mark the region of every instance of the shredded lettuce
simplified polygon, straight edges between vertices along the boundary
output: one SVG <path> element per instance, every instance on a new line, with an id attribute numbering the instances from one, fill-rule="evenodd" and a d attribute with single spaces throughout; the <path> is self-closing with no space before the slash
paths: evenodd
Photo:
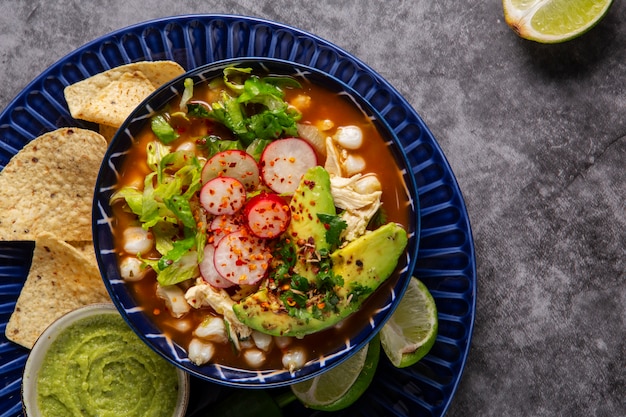
<path id="1" fill-rule="evenodd" d="M 220 100 L 214 103 L 208 108 L 200 104 L 187 104 L 188 116 L 208 118 L 222 124 L 235 134 L 246 148 L 256 139 L 272 140 L 284 136 L 297 136 L 297 128 L 296 123 L 301 119 L 301 114 L 284 100 L 285 94 L 281 87 L 301 87 L 297 80 L 287 77 L 268 77 L 262 78 L 250 74 L 251 68 L 228 67 L 224 71 L 224 82 L 229 90 L 223 92 Z M 252 107 L 256 111 L 251 115 L 247 114 Z"/>
<path id="2" fill-rule="evenodd" d="M 262 139 L 256 138 L 246 147 L 245 151 L 250 155 L 259 163 L 261 155 L 265 147 L 273 140 L 267 139 Z"/>
<path id="3" fill-rule="evenodd" d="M 239 94 L 243 93 L 243 80 L 249 76 L 252 72 L 252 68 L 240 68 L 235 66 L 231 66 L 224 69 L 223 74 L 223 78 L 225 85 L 235 92 Z"/>
<path id="4" fill-rule="evenodd" d="M 157 281 L 161 286 L 173 285 L 199 276 L 198 257 L 195 251 L 188 251 L 178 259 L 178 261 L 160 270 L 158 265 L 161 260 L 155 260 L 141 259 L 145 263 L 157 272 Z"/>
<path id="5" fill-rule="evenodd" d="M 162 285 L 171 285 L 194 277 L 197 272 L 197 265 L 202 259 L 202 250 L 206 242 L 205 231 L 197 226 L 192 207 L 192 199 L 200 189 L 202 164 L 191 151 L 169 151 L 169 148 L 154 142 L 147 146 L 147 159 L 152 172 L 145 177 L 143 191 L 130 187 L 124 187 L 113 195 L 111 200 L 125 199 L 129 209 L 137 216 L 143 228 L 151 231 L 155 239 L 157 251 L 162 255 L 159 260 L 141 259 L 145 264 L 151 267 L 157 274 L 157 281 Z M 194 259 L 193 266 L 189 263 L 188 254 L 193 254 Z"/>
<path id="6" fill-rule="evenodd" d="M 154 133 L 159 139 L 159 140 L 165 144 L 168 144 L 178 139 L 179 135 L 169 123 L 164 116 L 159 114 L 152 117 L 151 120 L 151 128 Z"/>
<path id="7" fill-rule="evenodd" d="M 170 147 L 165 145 L 159 141 L 153 141 L 148 144 L 146 149 L 147 151 L 147 164 L 149 168 L 153 171 L 157 171 L 160 162 L 163 157 L 171 152 Z"/>
<path id="8" fill-rule="evenodd" d="M 186 109 L 187 104 L 191 99 L 193 96 L 193 86 L 194 88 L 193 80 L 190 78 L 186 78 L 184 81 L 184 89 L 179 106 L 180 111 L 184 112 Z"/>
<path id="9" fill-rule="evenodd" d="M 244 150 L 244 149 L 240 141 L 236 140 L 225 140 L 213 135 L 209 135 L 204 137 L 195 144 L 205 151 L 207 158 L 209 158 L 214 155 L 220 152 L 228 150 Z"/>

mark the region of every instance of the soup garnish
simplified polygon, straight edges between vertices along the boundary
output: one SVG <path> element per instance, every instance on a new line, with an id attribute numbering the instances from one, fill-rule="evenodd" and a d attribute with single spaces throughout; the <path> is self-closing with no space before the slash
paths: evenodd
<path id="1" fill-rule="evenodd" d="M 281 349 L 281 343 L 329 329 L 361 308 L 364 302 L 394 272 L 407 244 L 406 230 L 396 221 L 384 221 L 381 180 L 366 161 L 366 141 L 362 128 L 331 119 L 332 111 L 312 112 L 313 107 L 327 105 L 315 99 L 315 86 L 304 86 L 292 77 L 255 75 L 250 68 L 226 67 L 223 78 L 196 85 L 188 78 L 181 98 L 152 118 L 149 128 L 142 132 L 134 153 L 145 158 L 146 164 L 126 165 L 121 188 L 110 198 L 118 219 L 117 226 L 121 250 L 120 269 L 125 280 L 142 282 L 156 278 L 156 294 L 179 323 L 169 323 L 177 332 L 191 334 L 183 340 L 191 360 L 199 365 L 218 360 L 220 346 L 232 346 L 249 368 L 268 367 L 273 348 L 282 354 L 282 365 L 291 370 L 301 367 L 311 352 Z M 372 130 L 371 122 L 361 115 L 362 122 Z M 191 326 L 186 320 L 189 315 L 197 317 Z"/>

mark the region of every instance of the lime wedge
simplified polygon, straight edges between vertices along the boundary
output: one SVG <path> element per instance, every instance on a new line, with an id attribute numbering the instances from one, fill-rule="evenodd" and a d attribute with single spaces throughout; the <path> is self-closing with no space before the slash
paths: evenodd
<path id="1" fill-rule="evenodd" d="M 400 368 L 413 365 L 429 352 L 435 342 L 438 326 L 438 321 L 436 305 L 432 296 L 424 284 L 413 276 L 408 287 L 396 310 L 380 331 L 381 344 L 385 353 L 393 365 Z"/>
<path id="2" fill-rule="evenodd" d="M 503 5 L 505 21 L 517 34 L 523 38 L 543 43 L 557 43 L 572 39 L 584 33 L 593 27 L 607 12 L 613 0 L 503 0 Z"/>
<path id="3" fill-rule="evenodd" d="M 344 362 L 334 368 L 311 379 L 290 386 L 297 398 L 308 408 L 325 411 L 335 411 L 343 409 L 354 403 L 365 391 L 369 386 L 374 376 L 380 355 L 380 340 L 378 335 L 365 346 Z"/>

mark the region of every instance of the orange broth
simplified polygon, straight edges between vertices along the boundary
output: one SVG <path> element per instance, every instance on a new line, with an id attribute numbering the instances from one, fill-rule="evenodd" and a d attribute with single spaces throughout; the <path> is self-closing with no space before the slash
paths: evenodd
<path id="1" fill-rule="evenodd" d="M 339 126 L 355 125 L 363 129 L 364 145 L 352 154 L 362 156 L 366 162 L 365 172 L 374 172 L 383 186 L 382 202 L 387 221 L 394 221 L 407 227 L 409 223 L 409 212 L 403 178 L 387 145 L 371 121 L 350 101 L 320 86 L 301 81 L 303 88 L 297 90 L 289 89 L 285 91 L 287 102 L 302 94 L 311 97 L 311 106 L 301 110 L 302 118 L 299 123 L 315 123 L 321 120 L 331 120 L 335 127 L 324 133 L 331 137 Z M 156 285 L 155 273 L 151 272 L 139 281 L 126 283 L 137 303 L 165 334 L 182 347 L 186 349 L 193 336 L 193 331 L 207 315 L 218 315 L 209 308 L 193 309 L 181 318 L 174 318 L 168 312 L 164 302 L 155 295 Z M 344 347 L 347 340 L 367 325 L 369 316 L 381 305 L 388 295 L 390 288 L 397 282 L 398 272 L 404 265 L 405 260 L 402 256 L 395 272 L 364 304 L 362 308 L 337 326 L 294 340 L 289 347 L 301 346 L 307 353 L 307 361 Z M 143 184 L 143 179 L 150 171 L 146 163 L 146 144 L 157 139 L 148 124 L 136 137 L 137 142 L 128 154 L 121 173 L 120 185 Z M 204 120 L 191 125 L 177 126 L 180 137 L 172 146 L 209 134 L 220 134 L 225 139 L 233 139 L 222 127 Z M 242 368 L 251 368 L 229 344 L 215 344 L 216 350 L 211 362 Z M 124 255 L 122 238 L 123 230 L 135 220 L 135 216 L 126 212 L 121 203 L 113 206 L 115 222 L 116 249 L 120 255 Z M 282 369 L 281 352 L 275 345 L 261 369 Z M 211 102 L 215 94 L 206 86 L 195 85 L 193 101 Z M 153 256 L 159 257 L 155 250 Z"/>

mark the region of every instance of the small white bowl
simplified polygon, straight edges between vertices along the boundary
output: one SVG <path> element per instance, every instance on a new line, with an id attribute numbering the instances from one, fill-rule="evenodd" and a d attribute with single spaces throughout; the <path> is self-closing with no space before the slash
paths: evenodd
<path id="1" fill-rule="evenodd" d="M 28 357 L 25 365 L 22 382 L 22 401 L 24 413 L 28 417 L 40 417 L 41 413 L 38 406 L 37 398 L 38 394 L 37 387 L 38 375 L 45 357 L 51 345 L 67 328 L 78 320 L 95 315 L 112 314 L 120 315 L 113 304 L 94 304 L 74 310 L 64 315 L 49 326 L 38 339 Z M 190 386 L 189 375 L 181 369 L 177 368 L 178 384 L 178 398 L 172 417 L 184 417 L 188 403 Z M 138 343 L 142 343 L 138 337 Z"/>

